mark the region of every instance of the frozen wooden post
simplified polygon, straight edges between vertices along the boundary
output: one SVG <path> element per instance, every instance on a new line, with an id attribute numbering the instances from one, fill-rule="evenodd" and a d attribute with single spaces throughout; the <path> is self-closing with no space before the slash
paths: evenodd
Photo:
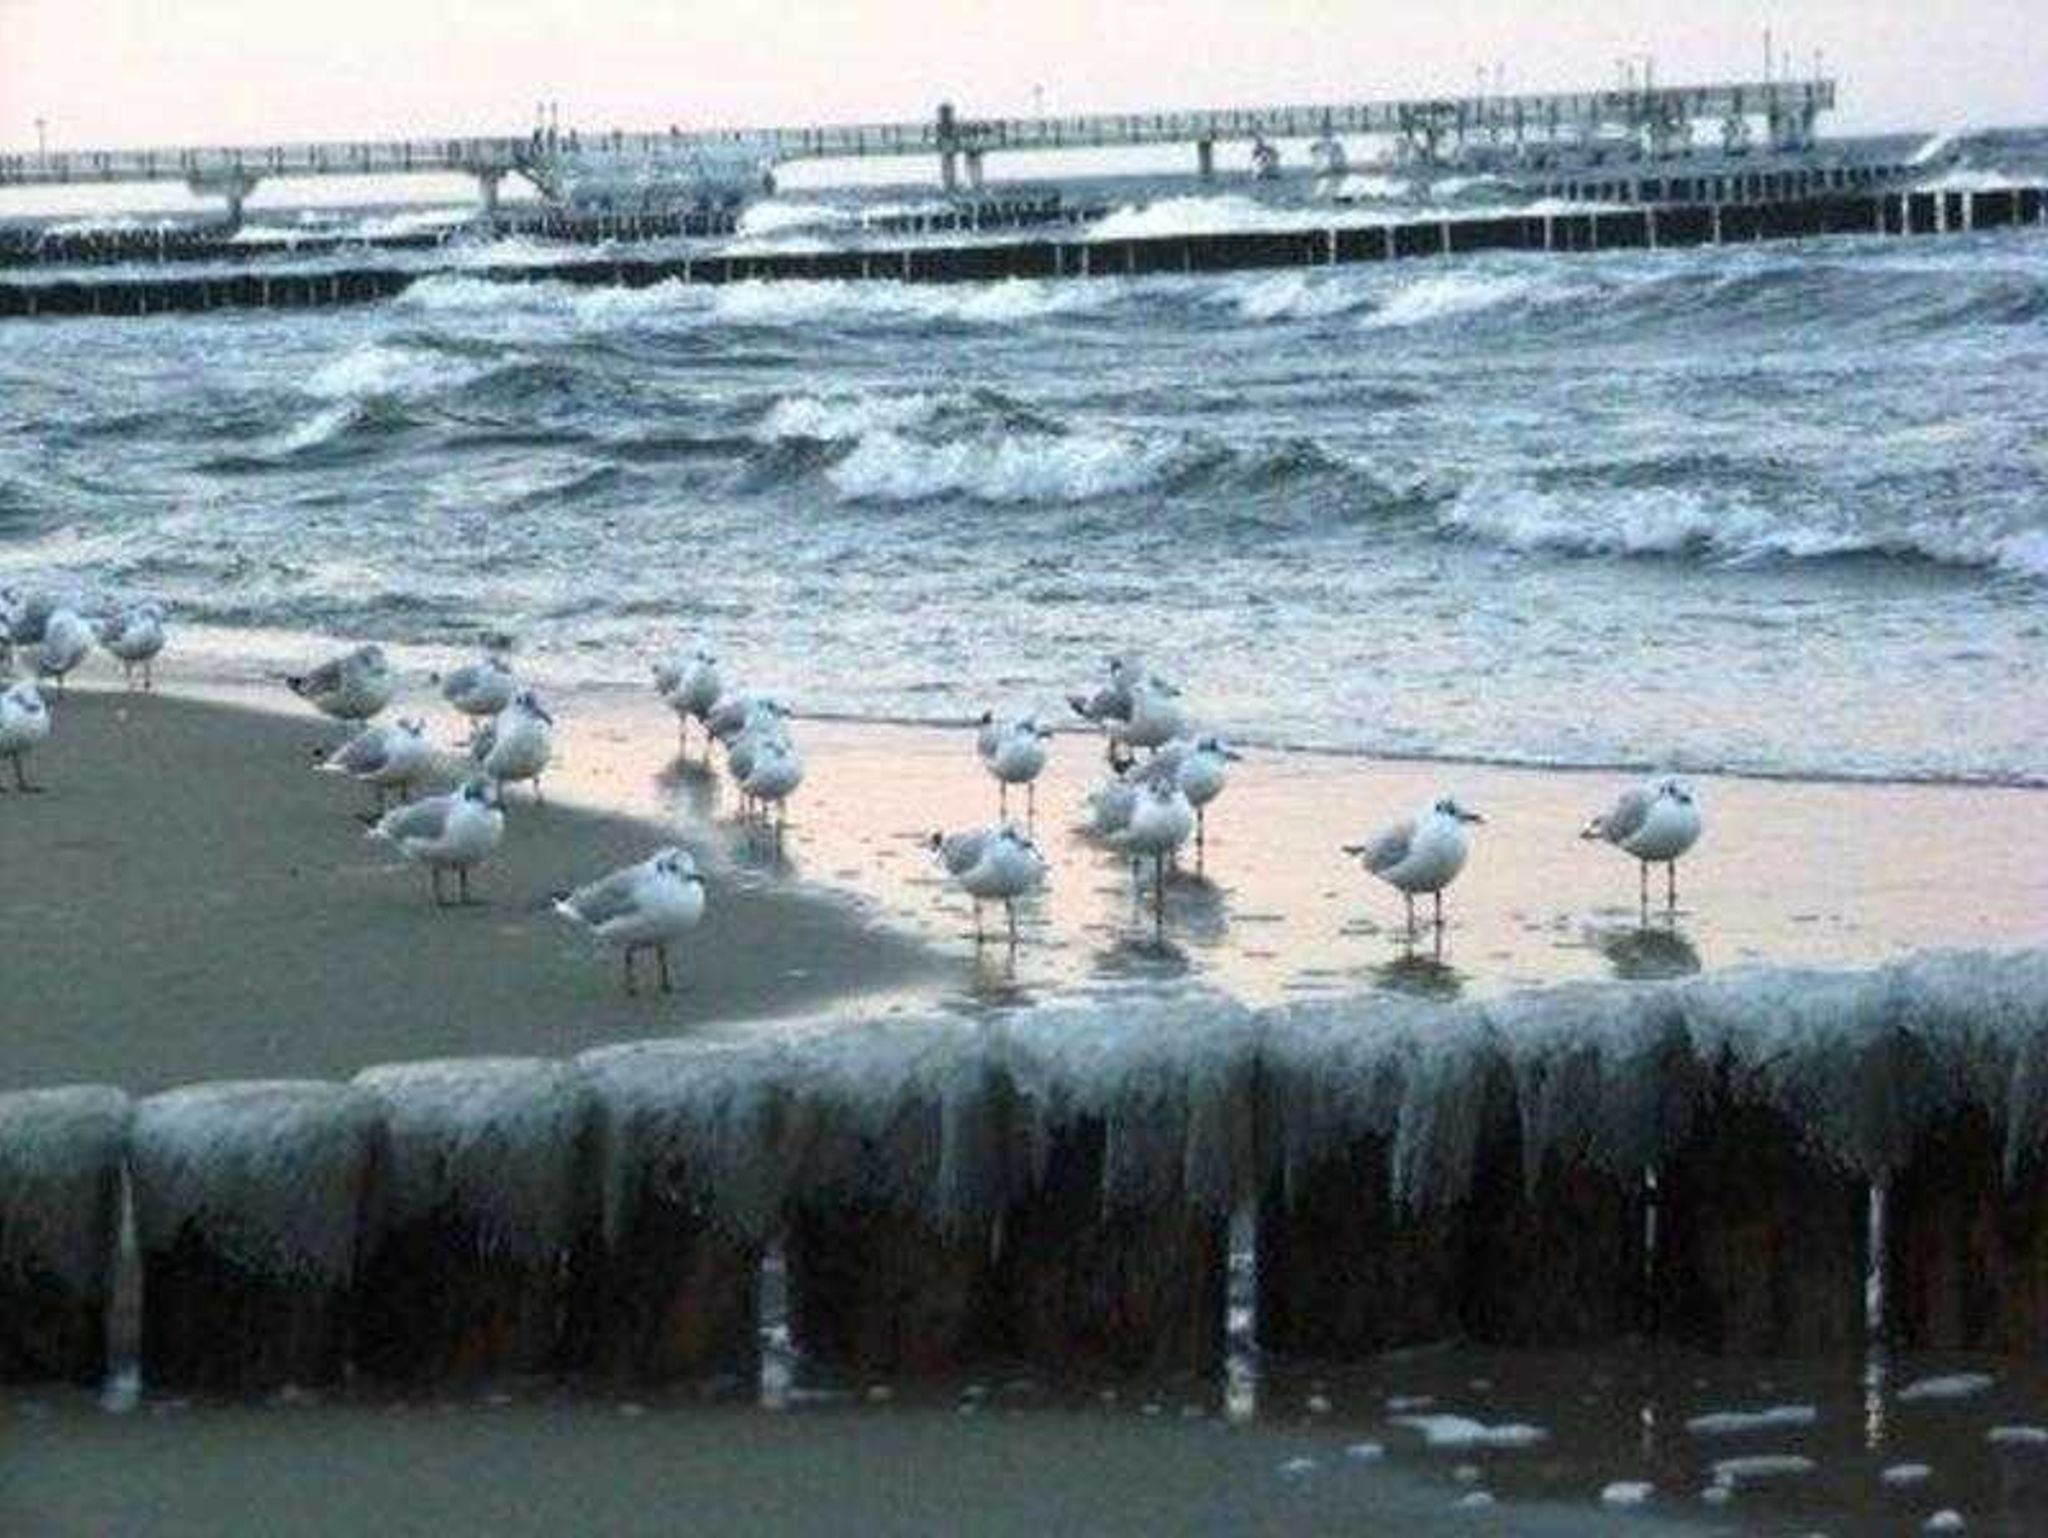
<path id="1" fill-rule="evenodd" d="M 107 1321 L 118 1255 L 120 1190 L 130 1105 L 126 1096 L 110 1088 L 74 1087 L 0 1095 L 0 1381 L 58 1380 L 94 1385 L 107 1373 Z"/>
<path id="2" fill-rule="evenodd" d="M 1002 1343 L 1002 1308 L 995 1275 L 995 1213 L 979 1202 L 951 1213 L 937 1184 L 947 1163 L 945 1123 L 972 1125 L 989 1135 L 977 1150 L 952 1149 L 955 1161 L 979 1157 L 983 1167 L 977 1189 L 989 1189 L 1004 1121 L 1002 1088 L 986 1078 L 972 1095 L 980 1104 L 948 1111 L 935 1094 L 912 1094 L 899 1103 L 884 1125 L 874 1130 L 839 1128 L 825 1176 L 805 1187 L 791 1203 L 786 1239 L 791 1332 L 806 1358 L 851 1370 L 879 1374 L 933 1374 L 957 1370 L 998 1351 Z"/>
<path id="3" fill-rule="evenodd" d="M 324 1083 L 290 1081 L 202 1085 L 150 1097 L 136 1107 L 132 1146 L 134 1197 L 143 1268 L 142 1376 L 151 1388 L 240 1392 L 333 1383 L 343 1377 L 349 1350 L 350 1293 L 357 1241 L 378 1122 L 374 1104 L 357 1090 Z"/>
<path id="4" fill-rule="evenodd" d="M 1801 1127 L 1784 1114 L 1747 1094 L 1737 1065 L 1726 1054 L 1710 1066 L 1689 1137 L 1668 1156 L 1659 1172 L 1659 1227 L 1654 1296 L 1659 1335 L 1699 1349 L 1732 1353 L 1803 1354 L 1854 1352 L 1862 1348 L 1868 1185 L 1860 1176 L 1840 1170 L 1811 1148 Z"/>
<path id="5" fill-rule="evenodd" d="M 1013 1346 L 1021 1356 L 1067 1375 L 1113 1374 L 1175 1377 L 1210 1373 L 1220 1364 L 1224 1345 L 1229 1219 L 1173 1197 L 1153 1204 L 1122 1203 L 1105 1194 L 1109 1136 L 1101 1116 L 1082 1116 L 1055 1129 L 1041 1178 L 1013 1199 L 1004 1215 L 997 1281 Z"/>
<path id="6" fill-rule="evenodd" d="M 597 1100 L 602 1230 L 574 1260 L 565 1363 L 614 1380 L 656 1382 L 753 1375 L 758 1370 L 759 1274 L 768 1236 L 780 1221 L 782 1097 L 757 1050 L 692 1043 L 654 1043 L 587 1053 L 579 1060 Z"/>
<path id="7" fill-rule="evenodd" d="M 1397 1347 L 1444 1339 L 1456 1335 L 1467 1236 L 1464 1210 L 1404 1211 L 1394 1196 L 1391 1135 L 1367 1134 L 1294 1175 L 1290 1188 L 1275 1182 L 1261 1203 L 1258 1225 L 1258 1321 L 1260 1346 L 1272 1352 L 1332 1359 L 1354 1358 Z"/>
<path id="8" fill-rule="evenodd" d="M 569 1259 L 595 1231 L 598 1209 L 592 1097 L 579 1075 L 566 1065 L 535 1060 L 480 1059 L 375 1068 L 355 1080 L 380 1106 L 385 1129 L 374 1165 L 356 1283 L 356 1362 L 363 1372 L 389 1380 L 441 1384 L 492 1375 L 546 1372 L 556 1366 L 562 1345 Z"/>
<path id="9" fill-rule="evenodd" d="M 2048 1161 L 2039 1150 L 2016 1158 L 2008 1177 L 2004 1137 L 1983 1109 L 1964 1106 L 1924 1132 L 1906 1164 L 1893 1176 L 1888 1193 L 1886 1236 L 1888 1335 L 1902 1350 L 1975 1351 L 2037 1356 L 2048 1352 Z"/>

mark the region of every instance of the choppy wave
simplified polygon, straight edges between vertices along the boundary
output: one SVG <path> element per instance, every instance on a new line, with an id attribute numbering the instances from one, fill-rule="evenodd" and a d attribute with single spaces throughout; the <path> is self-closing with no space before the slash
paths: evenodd
<path id="1" fill-rule="evenodd" d="M 827 478 L 847 500 L 918 502 L 954 495 L 985 503 L 1071 503 L 1134 492 L 1158 485 L 1189 461 L 1193 451 L 1181 440 L 1114 433 L 994 434 L 933 443 L 887 428 L 863 435 L 851 452 L 831 467 Z"/>
<path id="2" fill-rule="evenodd" d="M 1441 530 L 1523 552 L 1584 556 L 1689 557 L 1737 563 L 1776 559 L 1807 560 L 1863 555 L 1922 560 L 1938 564 L 1995 569 L 2015 576 L 2048 578 L 2048 531 L 1984 526 L 1983 520 L 1928 518 L 1894 528 L 1860 528 L 1848 516 L 1812 507 L 1795 513 L 1762 505 L 1737 490 L 1716 494 L 1696 490 L 1651 486 L 1564 494 L 1514 482 L 1484 481 L 1466 487 L 1436 515 Z"/>

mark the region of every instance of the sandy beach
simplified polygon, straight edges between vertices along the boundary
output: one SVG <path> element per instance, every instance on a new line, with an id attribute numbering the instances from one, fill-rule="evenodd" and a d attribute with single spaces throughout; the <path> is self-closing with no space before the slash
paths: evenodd
<path id="1" fill-rule="evenodd" d="M 8 934 L 6 1025 L 0 1032 L 0 1080 L 8 1089 L 91 1079 L 141 1092 L 211 1078 L 345 1077 L 374 1062 L 480 1054 L 566 1055 L 598 1043 L 676 1034 L 910 987 L 934 974 L 934 958 L 855 901 L 772 881 L 713 858 L 706 921 L 675 953 L 678 992 L 625 997 L 616 959 L 551 912 L 550 895 L 652 852 L 675 830 L 513 795 L 506 840 L 475 882 L 478 907 L 433 909 L 424 873 L 363 832 L 369 791 L 311 767 L 341 735 L 331 723 L 159 695 L 128 696 L 77 688 L 56 705 L 56 734 L 32 766 L 45 795 L 0 797 L 0 924 Z"/>
<path id="2" fill-rule="evenodd" d="M 1571 978 L 1671 976 L 1744 962 L 1864 965 L 1922 948 L 2036 943 L 2048 914 L 2048 875 L 2028 853 L 2048 846 L 2048 793 L 2025 790 L 1696 777 L 1709 833 L 1683 871 L 1678 914 L 1638 913 L 1634 862 L 1575 835 L 1629 776 L 1253 750 L 1212 812 L 1206 853 L 1170 879 L 1160 934 L 1126 861 L 1075 828 L 1085 791 L 1103 775 L 1098 740 L 1063 732 L 1039 789 L 1036 834 L 1053 868 L 1048 891 L 1027 907 L 1022 946 L 974 945 L 968 901 L 939 878 L 922 843 L 931 831 L 991 820 L 997 800 L 965 729 L 804 720 L 796 726 L 808 769 L 781 844 L 735 821 L 731 787 L 696 746 L 680 757 L 668 711 L 642 691 L 591 688 L 555 696 L 562 746 L 543 806 L 515 788 L 506 843 L 477 883 L 483 906 L 436 912 L 422 874 L 361 834 L 367 791 L 310 768 L 339 730 L 255 684 L 212 678 L 187 697 L 74 688 L 35 767 L 49 794 L 0 801 L 12 999 L 0 1070 L 8 1088 L 93 1079 L 143 1091 L 216 1077 L 345 1076 L 378 1061 L 484 1053 L 564 1054 L 624 1039 L 743 1029 L 801 1016 L 1015 1005 L 1056 996 L 1206 985 L 1259 1002 L 1378 987 L 1469 997 Z M 548 896 L 679 837 L 712 869 L 710 918 L 678 951 L 679 993 L 626 998 L 613 960 L 549 911 Z M 1450 894 L 1447 931 L 1408 942 L 1397 896 L 1363 875 L 1338 846 L 1450 789 L 1485 814 L 1470 865 Z M 400 702 L 452 742 L 452 716 L 415 681 Z"/>

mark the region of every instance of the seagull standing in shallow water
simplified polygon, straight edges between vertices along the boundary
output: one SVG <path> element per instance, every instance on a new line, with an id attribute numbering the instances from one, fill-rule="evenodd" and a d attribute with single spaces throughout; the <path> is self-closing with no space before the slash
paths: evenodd
<path id="1" fill-rule="evenodd" d="M 394 694 L 397 679 L 381 647 L 371 643 L 335 658 L 305 674 L 286 676 L 286 686 L 328 717 L 344 722 L 357 723 L 369 720 L 383 710 Z"/>
<path id="2" fill-rule="evenodd" d="M 1195 810 L 1198 865 L 1205 849 L 1206 833 L 1205 823 L 1206 807 L 1221 794 L 1226 784 L 1229 764 L 1241 761 L 1242 755 L 1216 736 L 1210 735 L 1199 739 L 1174 757 L 1173 766 L 1176 782 Z M 1171 745 L 1161 755 L 1173 750 Z"/>
<path id="3" fill-rule="evenodd" d="M 1027 799 L 1026 821 L 1035 821 L 1035 782 L 1048 761 L 1048 744 L 1054 734 L 1031 715 L 1012 720 L 999 720 L 990 712 L 984 712 L 977 737 L 977 752 L 986 770 L 999 783 L 999 815 L 1007 818 L 1007 798 L 1011 785 L 1024 785 Z"/>
<path id="4" fill-rule="evenodd" d="M 1648 912 L 1648 867 L 1662 862 L 1667 870 L 1667 907 L 1674 912 L 1677 906 L 1675 872 L 1677 861 L 1694 846 L 1702 833 L 1702 815 L 1690 790 L 1678 779 L 1666 775 L 1624 792 L 1607 812 L 1593 818 L 1579 836 L 1585 839 L 1606 841 L 1639 861 L 1641 909 Z"/>
<path id="5" fill-rule="evenodd" d="M 677 716 L 682 749 L 688 749 L 688 722 L 693 718 L 705 723 L 719 703 L 724 690 L 723 680 L 716 657 L 700 648 L 672 662 L 656 664 L 653 670 L 657 692 Z"/>
<path id="6" fill-rule="evenodd" d="M 496 786 L 483 778 L 472 778 L 455 791 L 392 809 L 364 836 L 393 843 L 405 857 L 428 868 L 434 905 L 448 907 L 443 894 L 443 871 L 449 868 L 457 872 L 460 905 L 470 904 L 469 869 L 484 862 L 498 846 L 504 830 L 504 817 Z"/>
<path id="7" fill-rule="evenodd" d="M 1414 898 L 1420 892 L 1434 897 L 1434 924 L 1440 932 L 1443 926 L 1442 892 L 1464 867 L 1469 853 L 1468 826 L 1485 820 L 1452 797 L 1443 797 L 1417 817 L 1387 828 L 1363 843 L 1343 846 L 1343 853 L 1359 858 L 1367 872 L 1390 884 L 1404 895 L 1409 936 L 1415 933 Z"/>
<path id="8" fill-rule="evenodd" d="M 506 709 L 478 735 L 469 752 L 473 763 L 501 790 L 507 783 L 531 781 L 535 802 L 542 800 L 540 777 L 551 761 L 554 720 L 531 689 L 519 691 Z"/>
<path id="9" fill-rule="evenodd" d="M 37 793 L 43 788 L 30 784 L 25 775 L 25 760 L 29 753 L 49 738 L 51 727 L 49 712 L 35 684 L 24 680 L 0 693 L 0 759 L 11 760 L 16 790 L 26 793 Z"/>
<path id="10" fill-rule="evenodd" d="M 1041 888 L 1048 866 L 1033 840 L 1010 824 L 1004 824 L 950 834 L 932 833 L 929 844 L 941 865 L 972 899 L 977 948 L 985 942 L 981 905 L 986 901 L 1001 901 L 1005 908 L 1010 946 L 1014 949 L 1019 940 L 1015 900 Z"/>
<path id="11" fill-rule="evenodd" d="M 1163 929 L 1163 901 L 1165 872 L 1168 861 L 1195 829 L 1195 812 L 1179 786 L 1169 775 L 1141 775 L 1127 823 L 1115 841 L 1136 859 L 1150 855 L 1154 864 L 1154 898 L 1155 930 Z"/>
<path id="12" fill-rule="evenodd" d="M 644 949 L 655 952 L 660 992 L 672 992 L 667 945 L 698 925 L 707 906 L 703 879 L 688 852 L 669 846 L 642 863 L 615 872 L 556 899 L 555 912 L 591 931 L 598 939 L 621 946 L 626 994 L 636 993 L 635 956 Z"/>

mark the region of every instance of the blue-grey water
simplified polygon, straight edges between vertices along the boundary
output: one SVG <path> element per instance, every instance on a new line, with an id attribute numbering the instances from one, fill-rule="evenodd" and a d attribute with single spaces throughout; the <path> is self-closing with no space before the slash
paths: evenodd
<path id="1" fill-rule="evenodd" d="M 608 291 L 435 276 L 396 302 L 352 310 L 12 323 L 0 332 L 0 584 L 163 597 L 185 621 L 457 645 L 502 629 L 556 674 L 623 681 L 682 641 L 700 638 L 804 709 L 889 717 L 954 718 L 997 700 L 1051 705 L 1122 649 L 1187 682 L 1206 716 L 1248 740 L 1573 764 L 1657 762 L 1806 774 L 2048 781 L 2048 233 L 2033 230 L 1921 240 L 1850 239 L 1713 251 L 1510 257 L 1246 275 L 933 287 L 803 283 Z"/>

